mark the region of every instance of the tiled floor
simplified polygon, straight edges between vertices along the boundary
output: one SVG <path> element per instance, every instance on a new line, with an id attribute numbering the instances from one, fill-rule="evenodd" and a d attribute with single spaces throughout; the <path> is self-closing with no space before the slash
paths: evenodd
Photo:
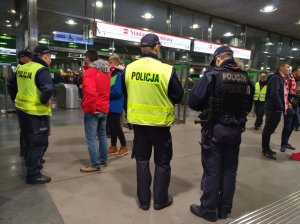
<path id="1" fill-rule="evenodd" d="M 188 206 L 193 203 L 199 203 L 200 191 L 199 186 L 202 173 L 198 140 L 200 135 L 199 126 L 193 124 L 193 120 L 197 114 L 192 112 L 188 113 L 187 123 L 174 126 L 172 129 L 174 152 L 172 163 L 172 175 L 170 192 L 174 197 L 174 204 L 170 207 L 160 211 L 156 211 L 152 208 L 148 211 L 143 211 L 138 208 L 136 202 L 136 188 L 135 161 L 131 159 L 129 155 L 122 157 L 109 157 L 108 167 L 102 169 L 102 173 L 84 174 L 79 172 L 79 168 L 84 164 L 88 163 L 88 155 L 84 140 L 83 125 L 83 117 L 80 110 L 55 110 L 52 119 L 50 145 L 45 157 L 46 161 L 43 172 L 52 177 L 53 181 L 49 184 L 38 186 L 31 186 L 24 184 L 24 178 L 25 170 L 23 162 L 19 156 L 18 139 L 18 124 L 15 114 L 0 116 L 0 224 L 17 223 L 27 224 L 44 223 L 65 223 L 69 224 L 90 223 L 113 224 L 125 223 L 138 224 L 144 223 L 149 224 L 155 223 L 168 224 L 174 223 L 179 224 L 183 223 L 194 224 L 207 222 L 191 214 Z M 219 223 L 226 223 L 246 213 L 264 206 L 300 189 L 300 162 L 290 161 L 287 156 L 291 151 L 284 153 L 278 152 L 282 127 L 282 122 L 272 137 L 272 143 L 278 154 L 276 161 L 269 160 L 261 156 L 261 130 L 255 132 L 252 127 L 255 120 L 250 116 L 241 146 L 240 161 L 233 211 L 229 219 L 216 222 Z M 300 150 L 300 132 L 293 132 L 290 142 Z M 132 145 L 133 134 L 125 129 L 129 147 Z M 153 169 L 153 162 L 150 167 Z"/>

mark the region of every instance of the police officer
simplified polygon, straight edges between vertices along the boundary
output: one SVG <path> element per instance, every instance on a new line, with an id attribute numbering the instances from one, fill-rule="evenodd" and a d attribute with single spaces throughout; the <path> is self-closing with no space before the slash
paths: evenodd
<path id="1" fill-rule="evenodd" d="M 17 71 L 20 66 L 29 62 L 32 60 L 32 52 L 28 49 L 23 49 L 25 50 L 21 50 L 17 55 L 18 61 L 19 62 L 16 68 L 16 71 Z M 14 83 L 16 80 L 16 72 L 14 74 L 8 82 L 8 90 L 12 100 L 14 103 L 17 93 L 17 89 L 13 88 L 10 88 L 11 82 L 12 79 Z M 21 130 L 20 132 L 20 156 L 24 156 L 24 152 L 26 151 L 25 147 L 25 143 Z"/>
<path id="2" fill-rule="evenodd" d="M 151 192 L 150 188 L 152 179 L 149 167 L 149 161 L 151 157 L 152 149 L 152 145 L 154 148 L 154 154 L 155 170 L 153 191 L 154 205 L 154 209 L 159 210 L 169 206 L 173 203 L 173 198 L 168 194 L 168 190 L 171 176 L 171 170 L 170 161 L 172 157 L 172 142 L 170 129 L 174 121 L 174 104 L 181 102 L 183 95 L 183 89 L 179 80 L 173 67 L 167 64 L 160 62 L 157 58 L 161 46 L 158 35 L 148 33 L 141 40 L 141 45 L 142 57 L 138 60 L 128 65 L 123 76 L 123 89 L 127 104 L 127 120 L 134 125 L 134 142 L 133 149 L 135 153 L 137 176 L 137 195 L 139 203 L 139 207 L 144 210 L 150 209 Z"/>
<path id="3" fill-rule="evenodd" d="M 48 68 L 51 62 L 51 56 L 49 48 L 42 46 L 38 46 L 34 49 L 33 56 L 34 56 L 33 60 L 19 67 L 16 73 L 16 79 L 10 81 L 11 92 L 16 91 L 17 93 L 15 100 L 15 103 L 22 133 L 25 141 L 26 149 L 25 155 L 24 155 L 27 168 L 27 175 L 26 184 L 40 184 L 50 182 L 51 178 L 40 173 L 40 169 L 42 168 L 41 163 L 42 157 L 48 146 L 48 136 L 49 126 L 48 117 L 51 113 L 50 99 L 54 91 L 54 87 L 52 81 Z"/>
<path id="4" fill-rule="evenodd" d="M 235 62 L 233 58 L 233 51 L 228 46 L 221 46 L 215 50 L 212 61 L 210 65 L 215 66 L 207 70 L 197 84 L 192 89 L 189 96 L 189 106 L 194 110 L 201 111 L 202 136 L 201 141 L 201 147 L 202 163 L 204 171 L 201 184 L 201 188 L 203 192 L 200 202 L 200 206 L 194 204 L 190 206 L 190 211 L 195 215 L 203 218 L 214 223 L 219 218 L 224 220 L 231 211 L 232 207 L 238 163 L 239 148 L 241 141 L 241 134 L 245 127 L 247 113 L 251 110 L 253 101 L 254 87 L 251 83 L 246 72 L 240 69 Z"/>

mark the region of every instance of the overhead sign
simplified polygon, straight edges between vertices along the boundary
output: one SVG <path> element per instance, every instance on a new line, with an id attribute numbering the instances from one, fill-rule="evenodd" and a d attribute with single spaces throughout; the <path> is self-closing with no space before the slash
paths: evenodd
<path id="1" fill-rule="evenodd" d="M 219 47 L 223 45 L 219 44 L 195 40 L 194 43 L 194 49 L 192 49 L 196 52 L 198 52 L 212 54 L 214 53 L 214 51 Z M 234 53 L 234 57 L 239 58 L 246 59 L 250 59 L 251 57 L 251 50 L 238 48 L 230 46 Z"/>
<path id="2" fill-rule="evenodd" d="M 93 40 L 91 39 L 86 39 L 83 35 L 68 33 L 55 31 L 53 32 L 54 38 L 53 36 L 54 40 L 64 42 L 71 42 L 75 43 L 84 44 L 93 45 Z"/>
<path id="3" fill-rule="evenodd" d="M 15 55 L 16 53 L 16 49 L 4 48 L 0 47 L 0 54 L 11 54 Z"/>
<path id="4" fill-rule="evenodd" d="M 151 32 L 138 29 L 127 27 L 117 25 L 109 23 L 103 22 L 97 22 L 97 36 L 102 37 L 117 39 L 136 42 L 140 42 L 141 38 L 145 35 Z M 159 36 L 160 41 L 162 45 L 162 46 L 167 47 L 186 50 L 190 50 L 191 40 L 186 38 L 179 37 L 158 33 L 152 32 L 150 33 L 154 33 Z"/>

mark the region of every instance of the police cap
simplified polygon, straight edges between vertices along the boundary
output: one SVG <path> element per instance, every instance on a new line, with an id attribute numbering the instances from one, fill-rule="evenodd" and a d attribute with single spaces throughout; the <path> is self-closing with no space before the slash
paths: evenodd
<path id="1" fill-rule="evenodd" d="M 150 33 L 146 34 L 143 38 L 142 36 L 141 43 L 141 47 L 152 47 L 158 44 L 161 45 L 160 40 L 159 42 L 159 38 L 156 34 Z"/>
<path id="2" fill-rule="evenodd" d="M 26 50 L 21 50 L 19 53 L 18 51 L 17 58 L 20 59 L 23 57 L 25 57 L 32 58 L 32 54 L 30 50 L 28 49 L 24 49 Z"/>
<path id="3" fill-rule="evenodd" d="M 48 47 L 44 46 L 37 46 L 34 50 L 34 56 L 40 56 L 46 54 L 51 53 L 50 49 Z"/>
<path id="4" fill-rule="evenodd" d="M 215 51 L 213 55 L 213 59 L 210 64 L 210 66 L 215 66 L 215 64 L 216 56 L 222 53 L 227 52 L 234 54 L 233 53 L 233 52 L 231 48 L 227 46 L 223 45 L 225 46 L 218 47 Z"/>

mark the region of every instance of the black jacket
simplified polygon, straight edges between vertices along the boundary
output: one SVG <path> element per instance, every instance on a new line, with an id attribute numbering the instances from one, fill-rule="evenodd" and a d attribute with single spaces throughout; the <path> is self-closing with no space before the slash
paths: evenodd
<path id="1" fill-rule="evenodd" d="M 284 112 L 285 110 L 284 90 L 284 81 L 280 73 L 276 72 L 268 78 L 267 89 L 265 103 L 265 110 L 268 111 L 280 111 Z"/>
<path id="2" fill-rule="evenodd" d="M 208 106 L 210 92 L 211 84 L 211 79 L 212 75 L 216 75 L 215 92 L 214 90 L 215 97 L 219 97 L 221 95 L 222 91 L 222 81 L 220 75 L 220 74 L 217 70 L 213 69 L 211 69 L 204 73 L 204 74 L 192 89 L 189 95 L 189 98 L 188 103 L 191 109 L 198 111 L 202 111 L 206 109 Z M 248 96 L 247 103 L 247 112 L 250 112 L 253 104 L 254 87 L 253 83 L 249 80 L 250 91 L 249 98 Z M 237 66 L 234 60 L 228 59 L 223 62 L 220 67 L 229 69 L 232 68 L 237 68 Z M 241 122 L 245 122 L 245 119 L 242 119 Z"/>
<path id="3" fill-rule="evenodd" d="M 54 92 L 54 87 L 49 70 L 48 71 L 48 66 L 42 59 L 38 58 L 34 58 L 32 61 L 43 65 L 44 67 L 37 71 L 37 73 L 35 77 L 35 83 L 41 94 L 40 98 L 41 104 L 45 104 L 49 101 L 51 97 Z M 13 102 L 14 102 L 18 91 L 17 81 L 16 74 L 14 74 L 8 82 L 7 85 L 8 92 Z"/>

